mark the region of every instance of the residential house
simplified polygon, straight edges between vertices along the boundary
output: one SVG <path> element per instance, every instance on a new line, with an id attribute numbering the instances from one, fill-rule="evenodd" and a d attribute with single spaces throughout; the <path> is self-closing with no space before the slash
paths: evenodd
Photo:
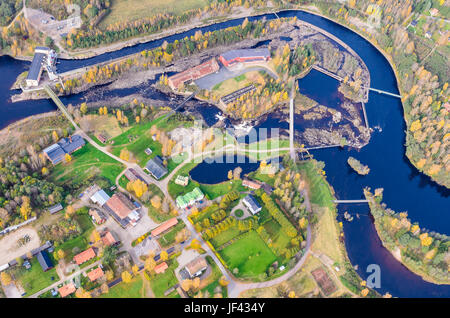
<path id="1" fill-rule="evenodd" d="M 88 272 L 87 275 L 89 279 L 91 282 L 95 281 L 100 278 L 104 276 L 104 272 L 100 266 Z"/>
<path id="2" fill-rule="evenodd" d="M 247 195 L 243 200 L 244 205 L 248 208 L 250 212 L 254 215 L 261 211 L 262 208 L 256 200 L 252 195 Z"/>
<path id="3" fill-rule="evenodd" d="M 101 237 L 102 241 L 105 246 L 112 246 L 117 245 L 121 242 L 120 241 L 116 239 L 114 235 L 109 231 L 104 231 L 101 235 Z"/>
<path id="4" fill-rule="evenodd" d="M 182 186 L 187 186 L 189 181 L 189 178 L 186 176 L 178 175 L 175 180 L 175 183 Z"/>
<path id="5" fill-rule="evenodd" d="M 76 290 L 76 289 L 75 285 L 71 282 L 71 283 L 65 285 L 58 289 L 58 290 L 60 294 L 63 298 L 75 292 Z"/>
<path id="6" fill-rule="evenodd" d="M 204 195 L 201 190 L 197 187 L 192 190 L 192 191 L 185 194 L 186 195 L 181 195 L 176 198 L 176 202 L 178 207 L 182 209 L 191 206 L 197 202 L 201 201 L 204 197 Z"/>
<path id="7" fill-rule="evenodd" d="M 106 216 L 100 211 L 96 209 L 90 209 L 89 212 L 89 214 L 94 222 L 99 225 L 102 224 L 106 221 Z"/>
<path id="8" fill-rule="evenodd" d="M 156 274 L 164 273 L 167 270 L 168 266 L 166 262 L 163 262 L 159 264 L 154 267 L 154 270 Z"/>
<path id="9" fill-rule="evenodd" d="M 146 164 L 145 168 L 154 178 L 158 180 L 168 173 L 168 169 L 164 166 L 163 161 L 159 156 L 156 156 L 148 161 Z"/>
<path id="10" fill-rule="evenodd" d="M 261 188 L 261 184 L 259 182 L 248 179 L 244 179 L 242 182 L 242 185 L 251 189 L 255 189 L 254 190 Z"/>
<path id="11" fill-rule="evenodd" d="M 92 247 L 74 256 L 74 260 L 78 266 L 86 262 L 95 257 L 96 257 L 96 254 L 93 248 Z"/>
<path id="12" fill-rule="evenodd" d="M 171 219 L 165 222 L 153 230 L 152 229 L 151 236 L 154 237 L 155 237 L 168 230 L 174 226 L 178 224 L 178 219 L 174 217 L 174 218 Z"/>
<path id="13" fill-rule="evenodd" d="M 203 272 L 207 269 L 208 265 L 204 257 L 200 256 L 188 263 L 185 267 L 185 269 L 189 275 L 189 276 L 192 280 L 193 278 L 201 276 Z"/>
<path id="14" fill-rule="evenodd" d="M 121 226 L 125 228 L 129 225 L 135 226 L 140 218 L 139 207 L 134 204 L 124 193 L 118 192 L 111 197 L 105 204 L 103 208 L 107 210 L 110 214 Z"/>

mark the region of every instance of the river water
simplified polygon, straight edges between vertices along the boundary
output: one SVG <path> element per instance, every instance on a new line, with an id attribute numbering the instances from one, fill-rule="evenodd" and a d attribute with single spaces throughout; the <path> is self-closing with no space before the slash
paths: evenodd
<path id="1" fill-rule="evenodd" d="M 383 202 L 396 211 L 407 211 L 412 222 L 418 222 L 422 228 L 450 235 L 450 190 L 436 184 L 428 177 L 418 172 L 409 162 L 405 155 L 405 126 L 401 101 L 396 98 L 371 92 L 366 107 L 370 127 L 380 126 L 382 131 L 375 130 L 368 145 L 359 150 L 350 149 L 332 148 L 313 151 L 314 157 L 327 163 L 325 169 L 328 180 L 335 190 L 338 199 L 358 199 L 363 197 L 363 188 L 368 186 L 374 189 L 380 187 L 384 188 Z M 367 278 L 366 268 L 370 264 L 378 264 L 381 269 L 381 287 L 377 289 L 381 294 L 387 292 L 398 297 L 450 297 L 450 286 L 435 285 L 424 281 L 401 265 L 381 244 L 369 215 L 368 205 L 363 204 L 356 205 L 338 205 L 340 216 L 345 210 L 355 216 L 353 222 L 344 222 L 345 241 L 349 257 L 353 265 L 358 265 L 358 272 L 363 279 Z M 329 32 L 339 38 L 353 49 L 364 61 L 369 69 L 372 87 L 398 94 L 395 76 L 388 62 L 379 51 L 364 39 L 352 31 L 324 18 L 301 11 L 285 11 L 278 13 L 280 17 L 297 17 Z M 0 129 L 19 119 L 35 114 L 51 111 L 56 108 L 51 101 L 43 100 L 12 103 L 8 100 L 12 94 L 18 92 L 8 91 L 18 74 L 28 69 L 29 63 L 15 60 L 9 57 L 0 57 L 0 71 L 4 78 L 0 82 L 0 105 L 2 112 L 0 119 Z M 235 19 L 175 35 L 82 60 L 61 60 L 57 71 L 62 72 L 124 56 L 161 45 L 164 40 L 171 41 L 195 34 L 198 29 L 206 32 L 241 24 L 244 19 Z M 152 90 L 148 90 L 146 84 L 137 87 L 117 90 L 99 94 L 95 88 L 87 92 L 61 98 L 64 103 L 77 104 L 85 100 L 99 100 L 107 96 L 124 96 L 147 89 L 148 96 L 162 99 L 167 98 Z M 330 107 L 338 101 L 331 99 L 334 84 L 316 75 L 310 74 L 303 79 L 302 93 L 311 97 L 327 95 L 328 97 L 321 102 Z M 218 182 L 225 180 L 229 167 L 225 165 L 213 166 L 203 163 L 196 170 L 197 180 L 202 183 L 201 175 L 209 175 L 205 171 L 221 171 L 213 181 Z M 353 156 L 371 168 L 368 176 L 359 176 L 350 169 L 346 163 L 348 156 Z M 258 126 L 287 128 L 288 124 L 270 117 Z M 213 114 L 218 113 L 216 108 L 205 105 L 201 108 L 211 124 L 215 121 Z M 276 17 L 272 14 L 248 18 L 252 21 L 260 18 L 272 19 Z M 257 166 L 249 165 L 249 171 Z"/>

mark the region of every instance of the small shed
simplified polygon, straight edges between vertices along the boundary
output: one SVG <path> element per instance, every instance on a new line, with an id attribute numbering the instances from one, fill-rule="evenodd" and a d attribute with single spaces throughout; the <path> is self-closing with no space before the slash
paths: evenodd
<path id="1" fill-rule="evenodd" d="M 49 270 L 54 267 L 54 265 L 51 260 L 47 252 L 47 251 L 43 250 L 45 251 L 40 251 L 37 255 L 37 259 L 44 272 L 48 271 Z"/>

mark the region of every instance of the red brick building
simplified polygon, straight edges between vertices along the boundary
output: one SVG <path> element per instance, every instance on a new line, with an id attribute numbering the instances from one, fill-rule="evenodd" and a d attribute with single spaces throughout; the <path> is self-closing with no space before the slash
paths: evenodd
<path id="1" fill-rule="evenodd" d="M 183 72 L 174 75 L 168 78 L 168 82 L 169 86 L 173 89 L 177 89 L 183 84 L 194 81 L 205 76 L 216 72 L 219 70 L 219 66 L 215 58 L 212 59 L 195 67 L 189 69 Z"/>
<path id="2" fill-rule="evenodd" d="M 235 64 L 240 63 L 249 62 L 264 61 L 268 61 L 270 58 L 270 51 L 266 47 L 261 49 L 243 49 L 233 50 L 223 53 L 219 58 L 220 61 L 224 66 L 229 67 Z"/>

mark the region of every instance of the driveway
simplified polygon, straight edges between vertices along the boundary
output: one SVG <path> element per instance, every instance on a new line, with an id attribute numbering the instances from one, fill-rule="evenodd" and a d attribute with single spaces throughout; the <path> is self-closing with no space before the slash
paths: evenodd
<path id="1" fill-rule="evenodd" d="M 2 284 L 2 287 L 5 294 L 7 298 L 21 298 L 21 295 L 17 287 L 14 283 L 12 283 L 6 286 Z"/>

